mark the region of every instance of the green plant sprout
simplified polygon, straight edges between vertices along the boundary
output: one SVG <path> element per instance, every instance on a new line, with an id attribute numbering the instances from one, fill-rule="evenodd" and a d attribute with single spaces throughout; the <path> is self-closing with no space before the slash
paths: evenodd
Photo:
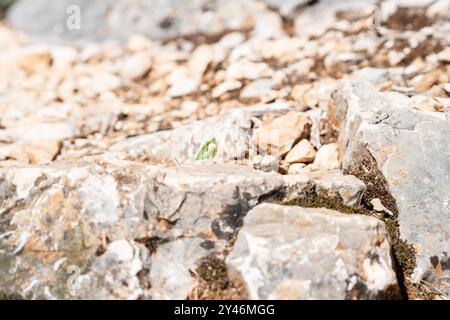
<path id="1" fill-rule="evenodd" d="M 190 156 L 190 160 L 196 161 L 199 160 L 203 160 L 212 159 L 215 157 L 217 150 L 217 143 L 215 138 L 214 137 L 205 141 L 200 147 L 200 148 L 196 154 L 191 157 Z"/>

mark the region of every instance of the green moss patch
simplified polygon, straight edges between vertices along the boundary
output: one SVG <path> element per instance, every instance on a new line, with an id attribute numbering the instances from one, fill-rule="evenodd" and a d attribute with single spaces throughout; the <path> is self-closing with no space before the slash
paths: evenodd
<path id="1" fill-rule="evenodd" d="M 386 226 L 387 231 L 389 235 L 393 251 L 394 259 L 396 265 L 398 278 L 404 297 L 414 299 L 431 299 L 435 296 L 421 285 L 415 284 L 411 281 L 411 275 L 416 265 L 416 253 L 414 247 L 406 241 L 401 239 L 397 217 L 398 217 L 398 209 L 395 200 L 389 191 L 388 184 L 385 178 L 378 169 L 376 161 L 367 149 L 361 148 L 358 153 L 359 158 L 355 161 L 355 165 L 348 169 L 344 170 L 344 174 L 354 175 L 365 183 L 367 188 L 363 196 L 361 206 L 365 211 L 360 213 L 374 215 L 370 201 L 376 198 L 380 199 L 384 206 L 395 214 L 391 217 L 382 218 Z"/>
<path id="2" fill-rule="evenodd" d="M 405 276 L 409 276 L 415 267 L 415 251 L 413 247 L 405 241 L 401 239 L 398 227 L 398 223 L 396 217 L 388 217 L 380 218 L 378 214 L 365 204 L 371 202 L 363 201 L 363 205 L 351 207 L 344 204 L 341 198 L 326 198 L 313 193 L 304 197 L 285 202 L 282 204 L 289 205 L 295 205 L 310 208 L 326 208 L 347 214 L 362 214 L 375 217 L 380 219 L 385 223 L 392 248 L 400 285 L 402 290 L 402 293 L 405 298 L 408 298 L 410 294 L 411 284 Z M 416 292 L 412 295 L 416 296 Z"/>

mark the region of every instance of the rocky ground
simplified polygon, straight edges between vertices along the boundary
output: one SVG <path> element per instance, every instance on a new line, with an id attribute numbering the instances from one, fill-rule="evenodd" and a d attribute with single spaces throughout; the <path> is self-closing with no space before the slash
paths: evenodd
<path id="1" fill-rule="evenodd" d="M 0 23 L 0 294 L 1 298 L 98 299 L 449 299 L 450 289 L 450 1 L 345 1 L 321 0 L 151 1 L 42 1 L 21 0 L 8 12 L 7 19 Z M 204 141 L 215 137 L 218 150 L 213 160 L 189 160 Z M 83 15 L 81 30 L 65 29 L 66 7 L 76 2 Z"/>

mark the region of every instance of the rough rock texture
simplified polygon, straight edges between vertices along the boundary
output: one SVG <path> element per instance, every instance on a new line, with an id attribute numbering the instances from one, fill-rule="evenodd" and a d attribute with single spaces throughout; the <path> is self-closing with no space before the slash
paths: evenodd
<path id="1" fill-rule="evenodd" d="M 333 143 L 332 144 L 328 144 L 321 146 L 317 153 L 313 163 L 311 166 L 313 168 L 325 170 L 323 169 L 330 169 L 330 170 L 339 168 L 340 164 L 339 157 L 338 148 L 337 144 Z"/>
<path id="2" fill-rule="evenodd" d="M 326 170 L 324 171 L 318 171 L 310 173 L 302 173 L 298 176 L 304 176 L 314 181 L 315 185 L 314 192 L 319 196 L 327 198 L 337 198 L 341 200 L 344 205 L 355 206 L 361 204 L 361 199 L 366 187 L 363 182 L 353 176 L 349 175 L 344 176 L 341 171 L 335 170 Z"/>
<path id="3" fill-rule="evenodd" d="M 295 18 L 295 28 L 303 33 L 314 35 L 319 35 L 331 28 L 343 29 L 348 28 L 352 21 L 365 16 L 369 13 L 371 8 L 376 2 L 375 0 L 351 0 L 347 1 L 323 0 L 325 1 L 320 1 L 315 5 L 307 7 L 298 14 Z"/>
<path id="4" fill-rule="evenodd" d="M 336 109 L 342 117 L 342 123 L 339 142 L 343 159 L 343 169 L 356 175 L 364 180 L 365 175 L 381 175 L 385 178 L 388 189 L 396 203 L 383 203 L 390 211 L 397 211 L 401 237 L 414 245 L 417 255 L 417 265 L 414 274 L 416 280 L 425 279 L 436 284 L 443 292 L 449 292 L 447 284 L 450 278 L 449 256 L 450 244 L 450 143 L 450 121 L 444 113 L 417 111 L 411 107 L 409 98 L 400 94 L 377 93 L 369 84 L 348 82 L 343 85 L 341 93 L 337 97 Z M 369 168 L 369 163 L 374 163 L 378 173 L 363 172 Z M 379 188 L 383 187 L 380 179 Z"/>
<path id="5" fill-rule="evenodd" d="M 244 223 L 234 247 L 226 261 L 230 271 L 238 273 L 244 279 L 251 299 L 374 299 L 399 298 L 399 290 L 391 256 L 390 246 L 386 231 L 382 222 L 372 217 L 342 214 L 331 210 L 269 204 L 261 204 L 250 211 L 244 219 Z"/>
<path id="6" fill-rule="evenodd" d="M 226 278 L 225 260 L 247 211 L 260 202 L 285 200 L 310 206 L 324 205 L 346 212 L 364 213 L 384 220 L 390 236 L 403 298 L 424 299 L 443 297 L 448 289 L 448 185 L 448 118 L 450 114 L 450 2 L 446 0 L 383 1 L 295 0 L 167 0 L 43 1 L 17 0 L 6 21 L 0 20 L 0 259 L 0 297 L 85 298 L 157 299 L 178 298 L 202 299 L 247 297 L 239 285 Z M 196 162 L 188 160 L 205 141 L 215 137 L 217 153 L 213 159 Z M 399 233 L 416 246 L 419 255 L 416 280 L 423 276 L 427 280 L 413 284 L 410 278 L 416 256 L 410 246 L 401 240 Z M 80 5 L 81 29 L 69 29 L 66 23 L 75 12 Z M 372 82 L 373 88 L 359 85 L 342 90 L 342 79 Z M 301 143 L 309 146 L 307 160 L 299 151 Z M 360 109 L 353 118 L 345 118 L 348 110 Z M 342 168 L 365 181 L 343 174 Z"/>
<path id="7" fill-rule="evenodd" d="M 239 109 L 204 120 L 193 122 L 172 130 L 168 130 L 132 138 L 124 140 L 112 146 L 109 150 L 111 154 L 115 154 L 121 156 L 135 159 L 142 155 L 146 155 L 157 160 L 158 162 L 181 163 L 185 161 L 199 149 L 200 145 L 206 140 L 214 136 L 219 147 L 216 156 L 216 161 L 231 162 L 244 159 L 249 157 L 248 153 L 256 154 L 257 150 L 252 143 L 253 130 L 252 117 L 256 117 L 262 114 L 276 114 L 284 110 L 275 108 L 273 110 L 270 105 L 259 108 Z"/>
<path id="8" fill-rule="evenodd" d="M 272 121 L 261 126 L 255 133 L 254 140 L 258 147 L 265 152 L 279 156 L 283 156 L 293 147 L 296 142 L 309 137 L 311 125 L 311 120 L 302 113 L 292 111 L 287 114 L 276 118 Z"/>
<path id="9" fill-rule="evenodd" d="M 196 284 L 188 272 L 195 267 L 196 260 L 214 252 L 221 253 L 240 225 L 247 211 L 260 202 L 302 197 L 315 190 L 319 194 L 339 197 L 349 204 L 358 204 L 365 187 L 358 179 L 337 174 L 329 177 L 306 175 L 283 176 L 275 173 L 265 173 L 243 166 L 200 163 L 169 168 L 142 165 L 132 162 L 91 159 L 77 162 L 58 162 L 53 165 L 2 170 L 0 174 L 0 287 L 8 294 L 31 298 L 50 298 L 134 299 L 141 296 L 156 298 L 185 298 Z"/>
<path id="10" fill-rule="evenodd" d="M 310 142 L 308 140 L 304 139 L 294 146 L 289 152 L 286 156 L 285 160 L 290 163 L 306 163 L 311 162 L 315 159 L 316 152 L 314 148 Z"/>

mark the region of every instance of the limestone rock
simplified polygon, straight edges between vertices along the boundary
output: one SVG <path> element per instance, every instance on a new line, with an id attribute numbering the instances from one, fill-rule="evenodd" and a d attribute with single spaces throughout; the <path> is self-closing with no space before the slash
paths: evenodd
<path id="1" fill-rule="evenodd" d="M 338 195 L 350 203 L 359 203 L 365 187 L 356 178 L 340 177 L 340 184 L 323 191 L 323 181 L 334 178 L 303 175 L 286 176 L 258 171 L 245 166 L 201 163 L 165 168 L 126 161 L 87 158 L 82 161 L 66 161 L 40 166 L 0 169 L 0 286 L 5 294 L 12 294 L 26 298 L 65 299 L 73 298 L 114 299 L 135 299 L 141 296 L 160 299 L 181 298 L 192 290 L 193 282 L 189 277 L 189 269 L 194 268 L 196 259 L 204 255 L 223 252 L 226 242 L 230 240 L 240 226 L 246 213 L 258 203 L 304 197 L 314 190 L 318 193 L 327 192 Z"/>
<path id="2" fill-rule="evenodd" d="M 446 62 L 450 62 L 450 48 L 448 47 L 446 48 L 437 54 L 437 58 L 441 61 Z"/>
<path id="3" fill-rule="evenodd" d="M 135 159 L 142 155 L 146 155 L 153 160 L 153 163 L 170 164 L 182 163 L 188 160 L 198 149 L 204 141 L 213 137 L 216 139 L 218 148 L 214 161 L 221 163 L 252 163 L 256 155 L 264 156 L 266 152 L 259 152 L 256 147 L 256 137 L 259 131 L 253 129 L 253 121 L 267 115 L 277 116 L 287 110 L 287 105 L 275 103 L 254 106 L 245 109 L 241 108 L 222 113 L 218 116 L 190 123 L 171 130 L 167 130 L 131 138 L 119 142 L 110 148 L 108 156 L 112 156 L 127 159 Z M 299 132 L 300 138 L 308 134 L 309 120 L 304 116 L 299 116 L 294 112 L 294 122 L 297 118 L 297 124 L 304 133 Z M 289 135 L 294 135 L 288 129 L 284 130 Z"/>
<path id="4" fill-rule="evenodd" d="M 305 139 L 303 139 L 290 150 L 285 159 L 288 163 L 306 163 L 311 162 L 314 160 L 316 153 L 315 149 L 309 141 Z"/>
<path id="5" fill-rule="evenodd" d="M 1 157 L 6 158 L 13 159 L 24 162 L 26 164 L 38 164 L 49 163 L 55 158 L 59 151 L 61 146 L 57 141 L 42 141 L 40 142 L 26 142 L 16 143 L 11 145 L 7 145 L 3 147 L 0 146 L 0 150 Z"/>
<path id="6" fill-rule="evenodd" d="M 242 282 L 220 291 L 206 290 L 201 269 L 209 259 L 222 263 L 237 237 L 247 212 L 261 203 L 332 203 L 358 207 L 358 213 L 367 209 L 389 223 L 390 236 L 408 298 L 442 296 L 448 291 L 449 267 L 448 145 L 450 110 L 449 17 L 448 0 L 348 0 L 232 0 L 95 0 L 15 0 L 3 24 L 0 20 L 0 299 L 10 295 L 28 298 L 151 299 L 235 297 Z M 204 140 L 216 139 L 217 155 L 206 160 L 191 161 Z M 418 256 L 414 280 L 426 279 L 415 287 L 411 282 L 412 248 L 398 239 L 398 233 L 416 248 Z M 345 261 L 354 268 L 359 267 L 355 261 Z M 78 8 L 82 25 L 76 25 Z M 360 289 L 354 296 L 366 297 Z M 368 274 L 378 278 L 378 270 Z"/>
<path id="7" fill-rule="evenodd" d="M 142 54 L 135 54 L 135 55 L 128 57 L 125 61 L 121 71 L 121 75 L 127 79 L 132 80 L 140 78 L 146 74 L 149 70 L 151 66 L 151 59 L 148 55 Z"/>
<path id="8" fill-rule="evenodd" d="M 272 80 L 268 79 L 260 79 L 254 81 L 250 83 L 241 91 L 240 98 L 243 102 L 252 102 L 267 101 L 273 99 L 274 95 L 272 89 Z"/>
<path id="9" fill-rule="evenodd" d="M 272 71 L 269 66 L 265 63 L 255 63 L 242 59 L 233 63 L 227 68 L 226 73 L 226 80 L 256 80 L 260 78 L 272 76 Z"/>
<path id="10" fill-rule="evenodd" d="M 35 46 L 27 48 L 27 50 L 23 50 L 20 54 L 16 55 L 14 63 L 28 74 L 32 74 L 33 73 L 42 71 L 48 68 L 52 61 L 51 53 L 48 47 L 44 46 Z"/>
<path id="11" fill-rule="evenodd" d="M 426 12 L 427 16 L 433 17 L 440 16 L 449 17 L 450 15 L 449 13 L 450 9 L 450 2 L 447 0 L 439 0 L 430 4 Z"/>
<path id="12" fill-rule="evenodd" d="M 351 76 L 352 80 L 359 81 L 364 81 L 372 83 L 374 85 L 381 85 L 389 81 L 396 83 L 401 83 L 402 79 L 401 77 L 402 69 L 400 68 L 391 68 L 387 69 L 381 68 L 373 68 L 367 67 L 355 71 Z"/>
<path id="13" fill-rule="evenodd" d="M 191 76 L 199 81 L 203 78 L 202 77 L 208 66 L 212 61 L 214 57 L 214 53 L 212 48 L 207 45 L 202 45 L 197 47 L 189 58 L 188 65 L 189 72 Z"/>
<path id="14" fill-rule="evenodd" d="M 0 43 L 0 49 L 10 48 L 12 47 L 19 46 L 22 42 L 20 37 L 14 32 L 9 28 L 3 25 L 0 25 L 0 37 L 2 40 Z"/>
<path id="15" fill-rule="evenodd" d="M 264 125 L 255 132 L 255 140 L 260 149 L 265 150 L 271 154 L 276 154 L 283 157 L 292 147 L 295 143 L 309 136 L 311 125 L 311 120 L 306 116 L 298 112 L 292 111 L 284 115 L 274 119 L 274 120 Z"/>
<path id="16" fill-rule="evenodd" d="M 4 131 L 4 135 L 11 138 L 14 141 L 25 141 L 32 142 L 61 140 L 75 136 L 77 134 L 77 130 L 73 123 L 67 122 L 40 122 L 26 119 L 14 127 L 9 127 L 4 130 L 0 129 L 0 136 L 2 131 Z"/>
<path id="17" fill-rule="evenodd" d="M 334 143 L 324 145 L 317 151 L 315 159 L 312 165 L 312 170 L 324 170 L 328 169 L 329 170 L 338 169 L 340 166 L 339 156 L 338 149 L 338 144 Z"/>
<path id="18" fill-rule="evenodd" d="M 242 84 L 240 81 L 234 80 L 229 80 L 223 82 L 213 89 L 212 94 L 212 98 L 217 98 L 230 91 L 236 90 L 241 88 Z"/>
<path id="19" fill-rule="evenodd" d="M 235 110 L 230 113 L 191 123 L 172 130 L 168 130 L 132 138 L 120 142 L 110 148 L 110 154 L 117 154 L 122 157 L 129 158 L 133 158 L 140 154 L 148 154 L 158 162 L 165 162 L 182 163 L 195 153 L 204 141 L 213 137 L 217 140 L 218 149 L 215 160 L 225 162 L 235 159 L 243 159 L 250 146 L 249 142 L 252 135 L 251 121 L 252 113 L 241 110 Z"/>
<path id="20" fill-rule="evenodd" d="M 408 98 L 400 94 L 390 93 L 378 93 L 367 83 L 346 82 L 337 98 L 336 105 L 341 117 L 341 131 L 339 139 L 339 148 L 342 155 L 343 169 L 350 173 L 354 173 L 364 180 L 365 171 L 368 175 L 381 174 L 384 178 L 387 189 L 395 200 L 394 204 L 388 205 L 384 203 L 390 211 L 398 210 L 398 219 L 401 237 L 414 245 L 417 256 L 417 264 L 414 274 L 414 280 L 426 279 L 445 292 L 449 293 L 444 284 L 450 275 L 448 264 L 448 251 L 450 247 L 450 241 L 448 237 L 450 233 L 450 184 L 450 159 L 449 155 L 450 143 L 446 137 L 450 136 L 450 123 L 443 113 L 415 111 Z M 371 189 L 383 187 L 381 181 L 376 185 L 372 185 Z M 379 170 L 379 174 L 368 170 Z"/>
<path id="21" fill-rule="evenodd" d="M 152 266 L 150 276 L 150 280 L 152 285 L 151 292 L 152 299 L 185 299 L 194 288 L 196 284 L 195 279 L 191 276 L 190 271 L 196 269 L 197 263 L 200 258 L 205 257 L 212 251 L 204 248 L 208 243 L 205 239 L 199 238 L 192 238 L 190 239 L 180 239 L 161 245 L 153 258 Z"/>
<path id="22" fill-rule="evenodd" d="M 174 98 L 192 94 L 197 91 L 199 84 L 199 83 L 196 79 L 185 77 L 187 78 L 181 78 L 172 84 L 171 89 L 167 92 L 169 96 Z"/>
<path id="23" fill-rule="evenodd" d="M 365 216 L 343 214 L 330 210 L 268 204 L 261 204 L 250 211 L 245 218 L 234 247 L 226 260 L 229 270 L 240 275 L 246 285 L 251 299 L 376 299 L 399 298 L 399 289 L 390 250 L 389 240 L 383 223 L 377 219 Z"/>
<path id="24" fill-rule="evenodd" d="M 62 258 L 53 264 L 62 272 L 74 273 L 72 276 L 73 280 L 69 278 L 67 281 L 68 292 L 72 298 L 87 299 L 109 299 L 136 300 L 145 295 L 146 271 L 149 267 L 148 256 L 148 250 L 143 244 L 137 243 L 131 240 L 116 240 L 108 245 L 107 251 L 96 258 L 87 270 L 81 274 L 81 269 L 73 265 L 67 265 L 67 258 Z M 51 297 L 55 299 L 61 298 L 52 293 L 51 289 L 43 290 Z M 37 291 L 38 287 L 33 289 Z"/>
<path id="25" fill-rule="evenodd" d="M 444 106 L 437 100 L 427 96 L 423 95 L 417 95 L 412 97 L 411 96 L 410 103 L 412 107 L 412 108 L 423 111 L 434 112 L 443 112 L 444 110 Z"/>
<path id="26" fill-rule="evenodd" d="M 323 171 L 318 171 L 307 173 L 303 173 L 302 175 L 315 182 L 315 187 L 314 192 L 321 197 L 341 199 L 344 204 L 350 206 L 356 206 L 361 204 L 362 196 L 366 189 L 365 183 L 351 175 L 343 175 L 341 171 L 337 170 L 325 170 Z"/>
<path id="27" fill-rule="evenodd" d="M 295 174 L 304 172 L 303 169 L 304 167 L 305 169 L 306 164 L 302 163 L 294 163 L 290 165 L 289 164 L 288 173 L 289 174 Z"/>
<path id="28" fill-rule="evenodd" d="M 197 91 L 200 83 L 198 79 L 194 78 L 190 75 L 187 67 L 178 67 L 180 68 L 175 68 L 167 78 L 167 82 L 170 84 L 171 88 L 168 90 L 167 95 L 171 97 L 180 97 L 191 94 Z"/>

